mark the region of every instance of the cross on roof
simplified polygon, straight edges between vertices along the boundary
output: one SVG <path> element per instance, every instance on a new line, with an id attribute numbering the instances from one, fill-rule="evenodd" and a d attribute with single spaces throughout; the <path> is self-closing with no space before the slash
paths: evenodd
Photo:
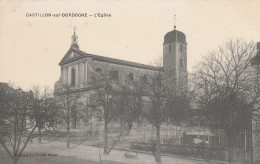
<path id="1" fill-rule="evenodd" d="M 76 28 L 78 27 L 74 26 L 74 34 L 75 36 Z"/>
<path id="2" fill-rule="evenodd" d="M 176 29 L 176 25 L 177 19 L 176 15 L 174 15 L 174 29 Z"/>

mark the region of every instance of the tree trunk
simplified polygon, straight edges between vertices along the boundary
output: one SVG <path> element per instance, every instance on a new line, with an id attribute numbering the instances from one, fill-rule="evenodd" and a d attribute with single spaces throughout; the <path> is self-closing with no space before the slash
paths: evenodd
<path id="1" fill-rule="evenodd" d="M 156 153 L 157 151 L 156 158 L 156 162 L 159 164 L 161 164 L 161 154 L 160 139 L 160 126 L 159 126 L 155 129 L 157 130 L 156 135 L 157 139 L 156 140 Z"/>
<path id="2" fill-rule="evenodd" d="M 73 111 L 72 116 L 73 114 L 72 121 L 72 129 L 76 129 L 77 125 L 77 115 L 76 111 Z M 74 108 L 74 110 L 75 110 L 75 109 Z"/>
<path id="3" fill-rule="evenodd" d="M 38 127 L 38 143 L 41 143 L 42 136 L 41 129 L 42 128 Z"/>
<path id="4" fill-rule="evenodd" d="M 249 147 L 248 145 L 249 153 L 250 158 L 249 159 L 251 164 L 253 164 L 253 152 L 252 137 L 253 137 L 252 134 L 253 129 L 252 128 L 252 124 L 251 122 L 248 132 L 248 139 L 249 137 L 248 143 Z"/>
<path id="5" fill-rule="evenodd" d="M 68 120 L 67 125 L 67 129 L 66 133 L 67 141 L 67 148 L 70 148 L 70 125 Z"/>
<path id="6" fill-rule="evenodd" d="M 233 132 L 229 132 L 227 133 L 228 147 L 228 163 L 231 164 L 233 163 L 233 146 L 234 142 L 233 144 L 234 137 L 232 136 L 236 136 L 231 133 Z"/>
<path id="7" fill-rule="evenodd" d="M 124 117 L 121 117 L 120 120 L 120 134 L 123 134 L 125 125 L 124 124 Z"/>
<path id="8" fill-rule="evenodd" d="M 228 160 L 229 164 L 232 164 L 233 162 L 233 147 L 229 147 L 228 150 Z"/>
<path id="9" fill-rule="evenodd" d="M 107 121 L 105 121 L 104 135 L 104 153 L 107 154 L 108 153 L 108 149 L 107 151 L 108 148 L 107 149 L 108 146 L 108 141 L 107 136 L 108 130 L 107 125 Z"/>
<path id="10" fill-rule="evenodd" d="M 90 125 L 91 133 L 93 130 L 93 122 L 92 118 L 93 120 L 92 115 L 90 121 L 91 121 Z"/>
<path id="11" fill-rule="evenodd" d="M 13 158 L 13 164 L 18 164 L 19 157 L 15 156 Z"/>

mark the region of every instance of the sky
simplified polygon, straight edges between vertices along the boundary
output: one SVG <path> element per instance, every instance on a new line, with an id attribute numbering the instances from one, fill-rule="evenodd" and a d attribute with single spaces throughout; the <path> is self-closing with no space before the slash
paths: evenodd
<path id="1" fill-rule="evenodd" d="M 188 71 L 192 73 L 192 68 L 210 51 L 214 50 L 220 45 L 230 39 L 241 38 L 250 41 L 260 42 L 260 0 L 196 0 L 154 1 L 136 0 L 128 1 L 124 0 L 96 1 L 73 1 L 65 0 L 57 1 L 36 0 L 32 1 L 28 0 L 11 0 L 13 1 L 2 0 L 0 3 L 0 82 L 11 82 L 25 90 L 27 90 L 36 85 L 53 87 L 55 82 L 60 78 L 60 68 L 58 64 L 70 47 L 73 31 L 73 27 L 77 26 L 76 33 L 78 36 L 80 50 L 88 53 L 130 61 L 144 64 L 148 64 L 152 63 L 162 55 L 163 49 L 163 39 L 165 34 L 173 29 L 174 25 L 174 16 L 176 13 L 177 18 L 176 25 L 178 30 L 184 32 L 186 36 L 188 45 Z M 26 13 L 36 13 L 40 14 L 45 13 L 57 14 L 68 13 L 86 13 L 89 15 L 100 13 L 111 14 L 111 17 L 79 17 L 75 18 L 63 17 L 27 17 Z"/>

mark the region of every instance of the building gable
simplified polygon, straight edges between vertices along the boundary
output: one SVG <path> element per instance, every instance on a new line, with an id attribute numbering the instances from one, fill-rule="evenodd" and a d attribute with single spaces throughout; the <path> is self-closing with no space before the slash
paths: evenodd
<path id="1" fill-rule="evenodd" d="M 85 57 L 87 56 L 81 53 L 79 53 L 74 49 L 72 48 L 71 47 L 59 63 L 60 66 L 67 63 L 80 59 L 84 58 Z"/>

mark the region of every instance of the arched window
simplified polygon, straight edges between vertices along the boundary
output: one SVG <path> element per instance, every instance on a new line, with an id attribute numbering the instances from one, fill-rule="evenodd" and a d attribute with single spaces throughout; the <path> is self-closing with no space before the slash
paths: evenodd
<path id="1" fill-rule="evenodd" d="M 180 67 L 183 67 L 183 59 L 180 59 Z"/>
<path id="2" fill-rule="evenodd" d="M 71 86 L 75 86 L 75 70 L 74 67 L 71 71 Z"/>
<path id="3" fill-rule="evenodd" d="M 129 78 L 132 82 L 134 79 L 133 73 L 131 73 L 129 74 Z"/>
<path id="4" fill-rule="evenodd" d="M 183 51 L 183 45 L 181 43 L 180 47 L 180 51 Z"/>

